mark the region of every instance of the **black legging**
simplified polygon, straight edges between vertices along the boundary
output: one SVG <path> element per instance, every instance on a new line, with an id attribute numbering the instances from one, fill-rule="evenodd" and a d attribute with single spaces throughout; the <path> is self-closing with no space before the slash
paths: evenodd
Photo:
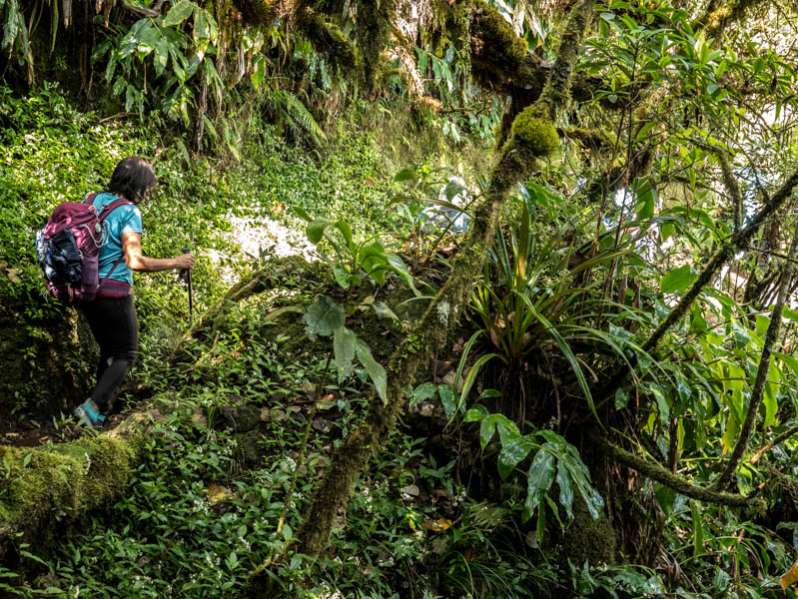
<path id="1" fill-rule="evenodd" d="M 82 304 L 81 309 L 87 319 L 92 332 L 100 348 L 100 357 L 97 369 L 97 385 L 91 397 L 101 411 L 106 411 L 115 396 L 116 391 L 135 362 L 138 351 L 138 331 L 136 311 L 132 295 L 124 298 L 98 298 L 91 302 Z"/>

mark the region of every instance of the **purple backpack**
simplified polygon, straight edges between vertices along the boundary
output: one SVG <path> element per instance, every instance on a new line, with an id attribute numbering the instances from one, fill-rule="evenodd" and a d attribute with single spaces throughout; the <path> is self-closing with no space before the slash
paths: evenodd
<path id="1" fill-rule="evenodd" d="M 63 203 L 57 207 L 43 229 L 37 233 L 36 244 L 39 262 L 44 272 L 47 288 L 51 295 L 66 303 L 73 303 L 93 300 L 97 295 L 100 284 L 98 271 L 100 250 L 103 244 L 103 223 L 113 210 L 120 206 L 133 204 L 125 199 L 117 200 L 105 206 L 99 215 L 92 203 L 97 194 L 89 194 L 82 203 Z"/>

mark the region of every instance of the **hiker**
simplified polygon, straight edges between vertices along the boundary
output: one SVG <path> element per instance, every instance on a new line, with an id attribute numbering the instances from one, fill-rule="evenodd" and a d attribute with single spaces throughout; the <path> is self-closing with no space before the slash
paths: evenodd
<path id="1" fill-rule="evenodd" d="M 130 157 L 121 161 L 116 167 L 106 189 L 93 196 L 92 204 L 99 214 L 111 203 L 118 202 L 103 220 L 103 240 L 99 255 L 99 272 L 100 286 L 95 300 L 79 302 L 78 306 L 85 316 L 100 348 L 100 357 L 97 369 L 97 384 L 92 396 L 74 410 L 75 416 L 85 425 L 92 427 L 105 421 L 103 413 L 107 412 L 118 388 L 136 360 L 138 349 L 138 329 L 136 312 L 132 294 L 133 272 L 152 272 L 170 270 L 191 270 L 196 259 L 189 253 L 166 259 L 149 258 L 143 255 L 141 242 L 142 222 L 139 206 L 145 200 L 156 183 L 156 176 L 151 165 L 139 157 Z"/>

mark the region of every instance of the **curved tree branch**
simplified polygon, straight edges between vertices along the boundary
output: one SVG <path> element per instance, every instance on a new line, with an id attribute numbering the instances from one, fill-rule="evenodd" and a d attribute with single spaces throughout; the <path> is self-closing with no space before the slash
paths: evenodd
<path id="1" fill-rule="evenodd" d="M 757 212 L 746 226 L 742 228 L 712 256 L 692 286 L 641 347 L 647 354 L 655 349 L 666 334 L 687 312 L 701 292 L 712 280 L 724 264 L 737 252 L 745 250 L 752 237 L 767 219 L 780 209 L 792 196 L 794 189 L 798 184 L 798 170 L 788 177 L 788 178 L 764 206 Z M 599 401 L 604 401 L 614 393 L 625 381 L 636 361 L 636 356 L 629 364 L 625 363 L 621 365 L 596 394 Z"/>
<path id="2" fill-rule="evenodd" d="M 724 505 L 732 507 L 742 507 L 748 505 L 755 499 L 756 495 L 747 496 L 718 491 L 708 488 L 695 485 L 683 478 L 671 472 L 661 465 L 647 460 L 632 453 L 598 436 L 594 436 L 592 440 L 607 457 L 612 460 L 635 470 L 644 476 L 660 483 L 676 491 L 681 494 L 704 502 Z"/>
<path id="3" fill-rule="evenodd" d="M 761 447 L 754 453 L 750 461 L 752 465 L 756 464 L 764 455 L 776 446 L 798 433 L 798 425 L 789 428 Z"/>

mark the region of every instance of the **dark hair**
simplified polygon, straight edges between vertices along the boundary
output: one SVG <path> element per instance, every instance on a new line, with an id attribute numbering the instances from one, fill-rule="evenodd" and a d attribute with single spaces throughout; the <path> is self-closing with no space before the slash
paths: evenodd
<path id="1" fill-rule="evenodd" d="M 124 159 L 117 165 L 106 190 L 136 203 L 140 202 L 148 191 L 156 184 L 157 180 L 152 166 L 142 158 L 134 156 Z"/>

